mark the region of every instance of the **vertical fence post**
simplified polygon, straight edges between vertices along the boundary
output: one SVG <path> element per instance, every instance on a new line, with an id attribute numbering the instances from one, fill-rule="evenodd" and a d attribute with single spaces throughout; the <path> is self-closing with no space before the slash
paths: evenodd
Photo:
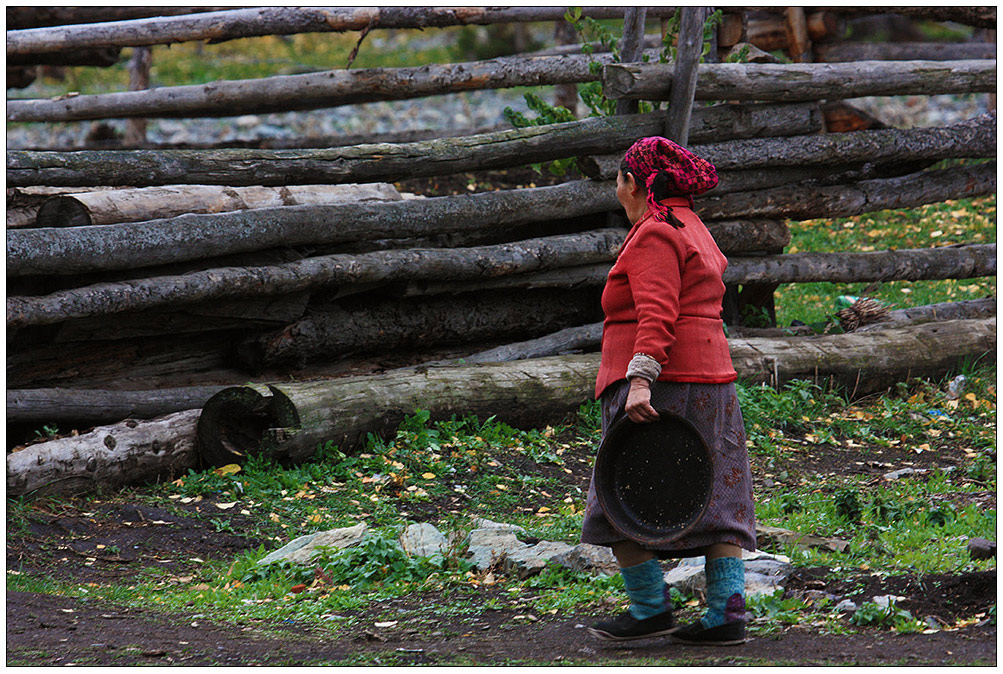
<path id="1" fill-rule="evenodd" d="M 786 7 L 785 12 L 785 29 L 787 34 L 790 57 L 794 63 L 809 63 L 813 61 L 811 49 L 812 45 L 809 37 L 804 7 Z"/>
<path id="2" fill-rule="evenodd" d="M 129 91 L 137 91 L 149 88 L 152 53 L 150 47 L 134 47 L 129 64 Z M 146 134 L 147 126 L 147 119 L 127 119 L 124 142 L 128 146 L 141 146 L 146 144 L 147 138 Z"/>
<path id="3" fill-rule="evenodd" d="M 567 84 L 560 84 L 555 86 L 555 105 L 563 106 L 570 111 L 577 117 L 578 91 L 576 84 L 569 83 Z M 555 27 L 555 41 L 557 45 L 569 45 L 578 44 L 577 35 L 574 28 L 570 22 L 562 19 L 556 22 Z"/>
<path id="4" fill-rule="evenodd" d="M 681 16 L 680 33 L 678 38 L 676 60 L 666 117 L 665 136 L 681 145 L 686 145 L 688 141 L 689 126 L 697 79 L 697 71 L 702 50 L 705 7 L 683 7 Z"/>
<path id="5" fill-rule="evenodd" d="M 624 26 L 621 44 L 621 63 L 631 63 L 640 61 L 643 53 L 644 45 L 644 33 L 646 14 L 646 7 L 626 7 L 624 14 Z M 638 100 L 633 100 L 622 99 L 617 102 L 615 113 L 619 115 L 624 114 L 634 114 L 638 112 Z"/>

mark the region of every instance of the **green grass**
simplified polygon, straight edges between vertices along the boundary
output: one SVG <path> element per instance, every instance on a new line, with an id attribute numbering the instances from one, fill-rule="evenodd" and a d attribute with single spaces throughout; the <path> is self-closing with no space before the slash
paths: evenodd
<path id="1" fill-rule="evenodd" d="M 994 243 L 996 239 L 996 196 L 974 199 L 951 200 L 914 209 L 886 210 L 847 218 L 821 219 L 789 223 L 793 239 L 784 252 L 864 252 L 897 249 L 927 248 L 964 243 Z M 827 320 L 837 311 L 836 298 L 842 295 L 860 296 L 865 295 L 882 301 L 896 309 L 943 302 L 996 297 L 996 277 L 957 280 L 847 284 L 815 283 L 782 285 L 775 293 L 778 325 L 788 325 L 795 319 L 811 324 Z"/>

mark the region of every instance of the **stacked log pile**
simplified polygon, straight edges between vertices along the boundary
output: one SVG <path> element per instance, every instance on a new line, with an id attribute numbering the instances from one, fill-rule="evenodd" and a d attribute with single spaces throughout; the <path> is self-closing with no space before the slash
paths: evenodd
<path id="1" fill-rule="evenodd" d="M 8 151 L 8 275 L 8 423 L 36 424 L 45 419 L 81 424 L 182 413 L 148 425 L 148 438 L 117 441 L 118 426 L 94 431 L 121 449 L 90 462 L 84 442 L 63 442 L 50 462 L 33 446 L 8 458 L 8 490 L 19 494 L 67 479 L 72 490 L 101 479 L 117 485 L 133 451 L 163 456 L 142 474 L 164 476 L 199 463 L 191 451 L 194 419 L 183 412 L 211 401 L 198 424 L 200 460 L 212 464 L 264 450 L 288 461 L 303 460 L 325 439 L 353 449 L 367 433 L 390 429 L 417 406 L 449 413 L 505 413 L 509 423 L 533 424 L 573 408 L 588 398 L 597 355 L 558 356 L 599 347 L 599 293 L 627 228 L 612 184 L 622 151 L 640 136 L 666 134 L 668 113 L 657 111 L 445 138 L 300 149 Z M 925 250 L 782 254 L 791 237 L 787 221 L 842 216 L 995 193 L 995 162 L 938 168 L 937 161 L 995 159 L 996 113 L 937 128 L 890 129 L 872 121 L 846 133 L 824 133 L 835 101 L 852 96 L 995 92 L 995 57 L 974 49 L 953 60 L 811 63 L 812 44 L 835 32 L 842 20 L 833 8 L 808 13 L 743 15 L 732 12 L 717 33 L 721 54 L 744 42 L 799 55 L 794 64 L 703 63 L 697 68 L 695 100 L 728 102 L 693 107 L 688 145 L 717 165 L 722 181 L 694 206 L 729 259 L 725 321 L 736 326 L 746 304 L 766 301 L 779 283 L 962 279 L 996 274 L 996 245 L 967 245 Z M 417 68 L 334 71 L 315 75 L 8 103 L 8 121 L 61 121 L 119 117 L 225 115 L 231 111 L 308 109 L 469 89 L 601 80 L 608 98 L 668 100 L 676 72 L 672 65 L 607 63 L 598 74 L 581 56 L 553 55 Z M 773 385 L 805 375 L 867 393 L 909 374 L 942 373 L 962 360 L 995 351 L 995 319 L 982 306 L 942 308 L 948 322 L 909 315 L 861 335 L 731 339 L 733 360 L 743 378 Z M 8 34 L 8 55 L 242 37 L 239 31 L 351 30 L 428 21 L 432 26 L 535 18 L 531 7 L 477 11 L 373 8 L 317 20 L 318 9 L 228 10 L 148 20 L 13 31 Z M 508 168 L 572 157 L 585 177 L 557 185 L 428 198 L 398 192 L 391 184 L 409 178 Z M 286 27 L 236 18 L 239 12 L 263 12 Z M 288 380 L 362 373 L 366 375 L 292 384 Z M 232 387 L 250 380 L 273 382 L 270 387 Z"/>

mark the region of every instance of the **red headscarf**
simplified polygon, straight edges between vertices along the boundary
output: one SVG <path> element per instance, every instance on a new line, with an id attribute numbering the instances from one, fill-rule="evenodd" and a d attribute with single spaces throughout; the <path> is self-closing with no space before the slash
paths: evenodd
<path id="1" fill-rule="evenodd" d="M 665 193 L 662 197 L 677 196 L 689 198 L 691 208 L 693 204 L 692 196 L 708 191 L 719 183 L 715 167 L 707 161 L 697 156 L 672 141 L 660 136 L 653 136 L 637 140 L 626 152 L 625 161 L 630 171 L 637 180 L 643 181 L 647 189 L 647 204 L 652 213 L 660 219 L 675 224 L 679 222 L 669 213 L 670 209 L 656 200 L 653 186 L 658 182 L 664 181 Z"/>

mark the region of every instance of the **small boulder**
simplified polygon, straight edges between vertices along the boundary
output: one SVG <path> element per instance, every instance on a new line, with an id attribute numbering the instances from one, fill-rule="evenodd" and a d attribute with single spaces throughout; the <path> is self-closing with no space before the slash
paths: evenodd
<path id="1" fill-rule="evenodd" d="M 850 613 L 856 612 L 858 608 L 856 604 L 852 601 L 848 599 L 844 599 L 836 605 L 835 610 L 839 612 Z"/>
<path id="2" fill-rule="evenodd" d="M 473 529 L 497 529 L 505 531 L 510 531 L 514 533 L 523 533 L 526 531 L 522 526 L 508 523 L 501 523 L 492 521 L 485 518 L 477 517 L 473 519 Z"/>
<path id="3" fill-rule="evenodd" d="M 436 554 L 446 555 L 448 548 L 447 538 L 433 525 L 429 523 L 416 523 L 408 526 L 400 537 L 400 545 L 409 556 L 427 557 Z"/>
<path id="4" fill-rule="evenodd" d="M 520 541 L 510 529 L 498 528 L 479 528 L 471 531 L 468 541 L 468 558 L 477 570 L 486 570 L 498 564 L 510 554 L 531 546 Z"/>
<path id="5" fill-rule="evenodd" d="M 518 577 L 522 579 L 538 574 L 550 563 L 562 555 L 567 555 L 574 547 L 563 542 L 549 541 L 541 541 L 534 545 L 511 550 L 506 555 L 504 561 L 504 568 L 509 572 L 515 572 Z"/>
<path id="6" fill-rule="evenodd" d="M 613 554 L 609 547 L 582 543 L 575 546 L 565 553 L 558 555 L 551 561 L 576 571 L 587 572 L 596 572 L 608 575 L 615 575 L 620 569 Z"/>
<path id="7" fill-rule="evenodd" d="M 271 553 L 258 562 L 259 566 L 282 560 L 286 560 L 295 563 L 308 563 L 313 557 L 321 552 L 320 547 L 342 549 L 355 545 L 361 541 L 368 529 L 366 523 L 361 523 L 352 527 L 339 528 L 298 537 L 279 549 Z"/>
<path id="8" fill-rule="evenodd" d="M 746 576 L 746 595 L 770 594 L 780 587 L 793 570 L 788 557 L 781 555 L 774 555 L 757 550 L 753 552 L 742 550 Z M 705 557 L 692 557 L 681 560 L 679 565 L 665 574 L 665 583 L 671 587 L 675 587 L 684 594 L 703 594 L 706 590 L 706 577 L 704 571 Z"/>
<path id="9" fill-rule="evenodd" d="M 996 557 L 997 553 L 997 543 L 984 538 L 973 538 L 968 541 L 967 546 L 968 551 L 971 558 L 977 560 L 988 559 Z"/>

